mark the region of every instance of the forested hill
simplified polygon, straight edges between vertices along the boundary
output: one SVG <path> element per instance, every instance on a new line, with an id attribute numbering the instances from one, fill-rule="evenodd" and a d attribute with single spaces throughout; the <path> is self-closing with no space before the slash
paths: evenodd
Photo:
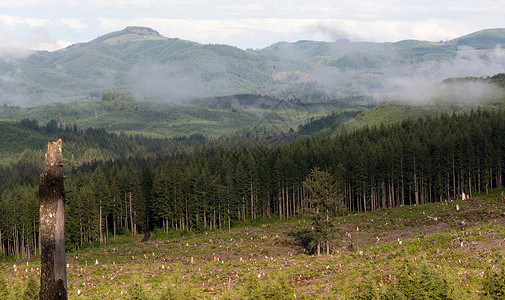
<path id="1" fill-rule="evenodd" d="M 305 139 L 274 147 L 256 143 L 221 143 L 193 148 L 189 151 L 173 151 L 164 155 L 124 160 L 120 163 L 105 163 L 67 173 L 66 188 L 73 191 L 67 197 L 67 245 L 71 249 L 127 229 L 138 232 L 148 218 L 151 227 L 194 231 L 223 228 L 256 218 L 287 218 L 311 212 L 318 204 L 311 202 L 302 186 L 309 173 L 316 168 L 327 171 L 337 179 L 344 194 L 344 203 L 348 210 L 361 211 L 438 201 L 489 190 L 503 185 L 505 142 L 505 111 L 500 109 L 490 110 L 478 109 L 467 113 L 447 114 L 415 120 L 408 119 L 393 125 L 367 128 L 331 137 Z M 35 245 L 38 214 L 36 180 L 19 183 L 11 182 L 2 184 L 0 213 L 4 218 L 1 224 L 2 246 L 11 253 L 22 250 L 31 252 Z"/>
<path id="2" fill-rule="evenodd" d="M 38 180 L 37 174 L 41 173 L 48 141 L 53 141 L 60 138 L 64 141 L 65 157 L 65 173 L 73 169 L 92 170 L 99 164 L 107 162 L 114 162 L 118 163 L 130 159 L 144 159 L 150 156 L 157 155 L 163 156 L 164 153 L 183 152 L 188 149 L 202 145 L 208 141 L 203 135 L 193 135 L 167 139 L 158 139 L 137 135 L 130 135 L 110 133 L 100 128 L 95 129 L 89 128 L 84 130 L 74 125 L 62 127 L 56 120 L 52 119 L 45 125 L 39 125 L 36 120 L 24 119 L 18 123 L 10 121 L 0 121 L 0 182 L 7 184 L 14 182 L 34 182 Z"/>
<path id="3" fill-rule="evenodd" d="M 294 97 L 298 98 L 348 96 L 364 93 L 364 88 L 376 87 L 383 78 L 405 73 L 405 66 L 417 67 L 426 63 L 427 67 L 457 58 L 464 60 L 449 63 L 446 69 L 455 64 L 481 61 L 485 64 L 502 64 L 494 53 L 499 46 L 505 44 L 505 29 L 484 30 L 449 41 L 432 42 L 409 40 L 392 43 L 376 43 L 341 41 L 333 42 L 301 41 L 294 43 L 280 42 L 264 49 L 244 50 L 232 46 L 213 44 L 206 45 L 180 39 L 164 37 L 153 29 L 141 27 L 128 27 L 123 30 L 106 34 L 92 41 L 76 44 L 54 52 L 33 51 L 24 56 L 0 52 L 0 74 L 5 80 L 0 80 L 0 94 L 2 102 L 12 105 L 30 105 L 52 102 L 66 102 L 78 99 L 99 98 L 104 91 L 132 92 L 141 97 L 157 97 L 174 102 L 193 97 L 208 97 L 250 93 L 276 96 L 282 98 Z M 450 72 L 443 79 L 454 75 Z M 479 50 L 474 52 L 468 46 Z M 484 74 L 468 74 L 480 76 Z"/>
<path id="4" fill-rule="evenodd" d="M 176 138 L 203 135 L 209 139 L 217 139 L 238 134 L 261 136 L 266 139 L 272 139 L 296 129 L 301 125 L 305 125 L 312 120 L 316 120 L 333 112 L 338 115 L 342 113 L 348 114 L 349 118 L 370 107 L 370 99 L 363 97 L 318 100 L 310 99 L 293 99 L 289 101 L 271 97 L 247 94 L 223 97 L 201 98 L 185 103 L 177 104 L 168 103 L 154 99 L 137 99 L 130 93 L 105 92 L 100 100 L 77 101 L 65 104 L 57 103 L 28 108 L 15 107 L 6 105 L 0 106 L 0 119 L 37 122 L 37 126 L 45 127 L 52 121 L 61 128 L 70 127 L 104 129 L 110 132 L 132 136 L 141 135 L 156 138 Z M 16 156 L 16 152 L 10 152 L 10 156 Z M 10 150 L 2 147 L 0 152 Z M 35 140 L 32 145 L 41 145 Z M 303 134 L 310 134 L 307 130 Z M 27 141 L 28 148 L 32 148 Z M 32 136 L 28 135 L 27 140 Z"/>

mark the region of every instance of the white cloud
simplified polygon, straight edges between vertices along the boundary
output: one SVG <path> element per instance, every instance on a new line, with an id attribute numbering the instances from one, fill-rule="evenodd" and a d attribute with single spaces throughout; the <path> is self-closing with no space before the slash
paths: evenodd
<path id="1" fill-rule="evenodd" d="M 66 25 L 73 29 L 79 30 L 83 30 L 89 27 L 88 26 L 88 25 L 80 20 L 78 19 L 69 19 L 65 18 L 60 20 L 61 23 Z"/>
<path id="2" fill-rule="evenodd" d="M 9 15 L 0 15 L 0 21 L 11 30 L 15 30 L 18 26 L 22 25 L 26 25 L 32 28 L 38 27 L 42 27 L 46 25 L 50 24 L 50 20 L 41 18 L 22 18 L 17 16 Z"/>
<path id="3" fill-rule="evenodd" d="M 35 50 L 47 50 L 52 51 L 60 49 L 70 45 L 72 43 L 68 41 L 60 40 L 55 40 L 50 37 L 47 33 L 42 30 L 29 30 L 24 36 L 20 37 L 16 37 L 12 35 L 8 34 L 4 34 L 0 33 L 0 44 L 3 49 L 0 52 L 5 52 L 11 54 L 9 55 L 13 57 L 17 56 L 13 53 L 17 53 L 23 57 L 26 53 L 26 49 Z"/>
<path id="4" fill-rule="evenodd" d="M 50 24 L 50 20 L 46 19 L 32 18 L 24 18 L 23 20 L 22 18 L 22 23 L 26 24 L 31 27 L 42 27 L 46 25 Z"/>
<path id="5" fill-rule="evenodd" d="M 15 16 L 5 15 L 0 15 L 0 22 L 1 22 L 3 26 L 6 26 L 11 30 L 17 29 L 16 28 L 21 21 L 21 18 Z"/>
<path id="6" fill-rule="evenodd" d="M 8 60 L 12 58 L 17 59 L 21 59 L 26 57 L 33 53 L 33 51 L 31 50 L 16 48 L 0 48 L 0 58 L 6 60 Z M 0 42 L 2 41 L 2 37 L 0 35 Z"/>
<path id="7" fill-rule="evenodd" d="M 413 24 L 411 31 L 413 36 L 420 40 L 431 40 L 431 41 L 440 39 L 443 40 L 456 37 L 460 35 L 464 34 L 464 32 L 459 32 L 453 31 L 449 28 L 442 26 L 440 21 L 434 20 L 427 20 L 427 21 L 416 23 L 418 24 Z"/>

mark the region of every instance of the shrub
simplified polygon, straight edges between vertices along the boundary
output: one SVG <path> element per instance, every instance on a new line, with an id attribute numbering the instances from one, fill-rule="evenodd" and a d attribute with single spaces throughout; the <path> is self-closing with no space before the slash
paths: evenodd
<path id="1" fill-rule="evenodd" d="M 493 299 L 505 299 L 505 272 L 504 270 L 505 266 L 505 262 L 501 267 L 501 272 L 499 273 L 494 272 L 491 267 L 488 267 L 484 275 L 483 282 L 484 298 Z"/>
<path id="2" fill-rule="evenodd" d="M 320 239 L 319 233 L 314 230 L 306 229 L 302 229 L 304 230 L 294 231 L 290 232 L 289 235 L 294 237 L 302 246 L 305 250 L 307 250 L 309 254 L 315 254 L 315 253 L 317 249 L 317 244 Z"/>
<path id="3" fill-rule="evenodd" d="M 367 280 L 360 281 L 355 287 L 354 289 L 354 293 L 349 297 L 349 299 L 358 300 L 363 300 L 380 299 L 377 291 L 377 287 L 374 281 L 372 280 L 367 279 Z"/>
<path id="4" fill-rule="evenodd" d="M 36 276 L 30 276 L 27 281 L 25 289 L 23 295 L 23 299 L 26 300 L 34 300 L 39 299 L 40 295 L 40 288 L 39 281 L 34 277 Z"/>
<path id="5" fill-rule="evenodd" d="M 23 299 L 24 296 L 25 286 L 19 282 L 15 283 L 10 287 L 13 288 L 9 291 L 7 299 Z"/>
<path id="6" fill-rule="evenodd" d="M 398 280 L 389 284 L 378 291 L 375 282 L 370 280 L 365 280 L 359 283 L 354 289 L 354 293 L 350 298 L 355 299 L 400 300 L 407 299 L 411 300 L 422 299 L 450 299 L 451 290 L 445 278 L 426 263 L 422 263 L 415 265 L 409 262 L 404 262 L 401 271 L 397 276 Z"/>
<path id="7" fill-rule="evenodd" d="M 274 299 L 293 299 L 294 291 L 293 287 L 289 284 L 285 276 L 279 273 L 279 274 L 270 277 L 260 281 L 257 277 L 253 276 L 249 277 L 246 282 L 246 288 L 243 295 L 243 299 L 259 300 Z"/>
<path id="8" fill-rule="evenodd" d="M 425 263 L 421 263 L 420 265 L 415 265 L 406 261 L 403 266 L 403 271 L 399 276 L 400 278 L 397 284 L 393 284 L 388 287 L 392 290 L 387 292 L 391 295 L 402 295 L 407 299 L 449 299 L 450 290 L 447 282 L 445 278 L 435 270 Z"/>
<path id="9" fill-rule="evenodd" d="M 397 282 L 388 285 L 380 291 L 380 299 L 383 300 L 408 300 L 408 298 L 406 297 L 398 286 Z"/>
<path id="10" fill-rule="evenodd" d="M 3 274 L 0 273 L 0 299 L 7 299 L 9 292 L 7 287 L 7 283 Z"/>
<path id="11" fill-rule="evenodd" d="M 148 299 L 148 298 L 144 289 L 143 284 L 137 281 L 131 285 L 128 290 L 129 298 L 129 299 L 134 300 L 141 300 Z"/>
<path id="12" fill-rule="evenodd" d="M 181 279 L 177 277 L 168 282 L 167 286 L 162 292 L 159 299 L 162 300 L 194 300 L 199 299 L 191 289 L 189 286 L 183 284 Z"/>

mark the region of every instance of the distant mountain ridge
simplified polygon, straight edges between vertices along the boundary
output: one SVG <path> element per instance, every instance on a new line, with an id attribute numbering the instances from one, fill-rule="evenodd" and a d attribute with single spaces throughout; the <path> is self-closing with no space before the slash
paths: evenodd
<path id="1" fill-rule="evenodd" d="M 505 29 L 490 29 L 477 32 L 449 41 L 433 42 L 408 40 L 392 43 L 351 42 L 347 40 L 333 42 L 301 41 L 293 43 L 280 42 L 260 50 L 243 50 L 232 46 L 215 44 L 202 44 L 176 38 L 166 38 L 151 28 L 132 26 L 119 31 L 106 34 L 88 42 L 76 44 L 53 52 L 37 51 L 25 57 L 17 58 L 0 56 L 0 101 L 7 104 L 32 105 L 57 101 L 65 102 L 88 98 L 99 98 L 104 91 L 131 91 L 142 97 L 155 97 L 175 101 L 196 97 L 222 96 L 245 93 L 252 93 L 281 97 L 317 98 L 359 94 L 353 82 L 368 81 L 364 84 L 374 84 L 375 77 L 381 77 L 385 69 L 398 66 L 413 65 L 429 61 L 444 61 L 455 57 L 461 47 L 471 47 L 479 51 L 492 50 L 505 44 Z M 336 75 L 346 73 L 346 77 L 336 82 Z"/>
<path id="2" fill-rule="evenodd" d="M 503 41 L 505 40 L 505 29 L 501 28 L 497 28 L 493 29 L 488 29 L 469 34 L 453 40 L 452 42 L 457 44 L 459 46 L 468 46 L 477 49 L 489 49 L 497 46 L 504 45 Z"/>

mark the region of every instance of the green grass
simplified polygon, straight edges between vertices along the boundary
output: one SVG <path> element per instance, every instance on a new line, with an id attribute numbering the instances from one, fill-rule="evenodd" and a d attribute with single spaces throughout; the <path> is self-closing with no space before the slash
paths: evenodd
<path id="1" fill-rule="evenodd" d="M 499 265 L 504 261 L 505 251 L 501 245 L 505 235 L 504 222 L 505 201 L 500 197 L 501 189 L 487 195 L 479 195 L 470 200 L 423 204 L 418 206 L 406 206 L 367 213 L 352 213 L 338 218 L 340 236 L 333 243 L 334 249 L 332 255 L 310 256 L 287 233 L 310 226 L 310 219 L 297 218 L 286 221 L 271 220 L 264 224 L 243 224 L 228 231 L 210 231 L 199 233 L 154 231 L 150 242 L 140 243 L 141 236 L 118 236 L 114 241 L 111 237 L 107 244 L 94 244 L 75 252 L 67 253 L 69 298 L 109 298 L 130 299 L 133 293 L 142 295 L 146 298 L 158 299 L 165 295 L 183 295 L 190 299 L 225 299 L 250 298 L 254 295 L 292 299 L 307 298 L 352 299 L 364 294 L 375 296 L 393 293 L 420 293 L 427 279 L 434 286 L 447 284 L 445 292 L 452 299 L 479 299 L 483 294 L 487 267 L 500 273 Z M 23 290 L 30 275 L 38 276 L 39 260 L 33 258 L 29 260 L 3 260 L 0 265 L 10 291 Z M 347 246 L 354 242 L 354 251 L 348 251 Z M 461 211 L 455 210 L 457 204 Z M 79 289 L 81 296 L 76 297 Z"/>

